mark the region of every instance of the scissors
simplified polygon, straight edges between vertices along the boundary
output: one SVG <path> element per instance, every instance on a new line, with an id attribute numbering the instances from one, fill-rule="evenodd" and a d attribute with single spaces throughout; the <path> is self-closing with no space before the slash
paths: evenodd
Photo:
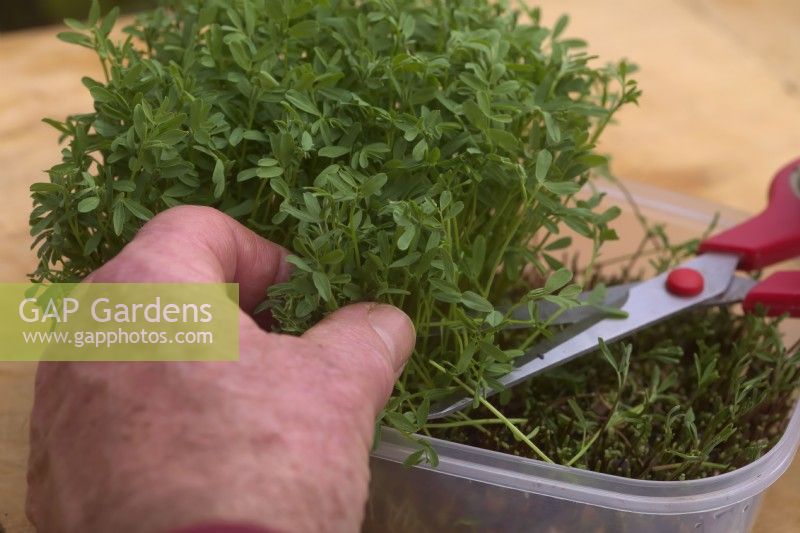
<path id="1" fill-rule="evenodd" d="M 592 317 L 582 312 L 566 314 L 559 323 L 575 322 L 552 339 L 533 346 L 515 361 L 515 369 L 496 380 L 503 388 L 482 390 L 483 396 L 488 397 L 554 367 L 596 350 L 602 340 L 608 343 L 624 338 L 644 328 L 699 306 L 724 305 L 741 302 L 745 312 L 751 312 L 758 306 L 763 306 L 768 316 L 787 315 L 800 318 L 800 271 L 775 272 L 762 281 L 736 274 L 736 270 L 753 271 L 800 256 L 800 158 L 779 170 L 771 182 L 768 205 L 761 213 L 702 242 L 697 256 L 668 271 L 642 282 L 611 287 L 604 303 L 617 307 L 626 314 L 624 318 Z M 474 400 L 472 396 L 462 395 L 451 397 L 431 407 L 429 419 L 441 418 L 470 406 Z"/>

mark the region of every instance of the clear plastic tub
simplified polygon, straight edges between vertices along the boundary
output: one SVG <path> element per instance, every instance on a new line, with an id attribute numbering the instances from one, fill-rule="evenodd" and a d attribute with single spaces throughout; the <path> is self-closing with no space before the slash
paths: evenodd
<path id="1" fill-rule="evenodd" d="M 373 454 L 371 462 L 372 479 L 364 529 L 368 531 L 411 531 L 415 532 L 486 531 L 511 532 L 515 531 L 690 532 L 733 532 L 749 530 L 754 522 L 763 493 L 790 465 L 800 442 L 800 407 L 796 406 L 781 439 L 771 450 L 758 460 L 735 471 L 710 478 L 687 481 L 644 481 L 580 470 L 431 438 L 441 463 L 434 469 L 426 466 L 406 467 L 401 463 L 413 450 L 397 433 L 385 429 L 381 446 Z M 669 232 L 677 238 L 697 237 L 707 226 L 717 212 L 720 216 L 720 226 L 725 227 L 741 218 L 741 214 L 698 200 L 640 185 L 628 184 L 637 204 L 649 219 L 665 223 Z M 638 223 L 621 220 L 615 225 L 622 238 L 608 254 L 626 253 L 626 246 L 639 242 Z M 610 201 L 622 205 L 626 200 L 618 190 L 609 188 Z M 796 330 L 787 332 L 790 339 L 799 336 Z"/>

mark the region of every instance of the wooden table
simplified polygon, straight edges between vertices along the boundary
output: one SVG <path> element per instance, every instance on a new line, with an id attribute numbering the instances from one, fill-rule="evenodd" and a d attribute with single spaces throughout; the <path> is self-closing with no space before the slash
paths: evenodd
<path id="1" fill-rule="evenodd" d="M 564 11 L 572 14 L 572 34 L 589 40 L 593 51 L 605 59 L 627 57 L 642 66 L 638 77 L 644 92 L 640 107 L 628 109 L 620 117 L 620 125 L 610 129 L 601 148 L 611 154 L 617 174 L 755 212 L 763 203 L 767 182 L 777 167 L 800 153 L 800 70 L 794 68 L 800 61 L 800 15 L 795 0 L 580 0 L 543 0 L 542 4 L 548 22 Z M 43 116 L 59 117 L 90 109 L 90 99 L 80 83 L 81 75 L 100 76 L 98 64 L 88 51 L 56 41 L 53 28 L 0 36 L 0 62 L 4 78 L 0 88 L 0 170 L 4 191 L 2 215 L 0 219 L 0 281 L 22 281 L 34 265 L 27 232 L 28 186 L 59 158 L 55 131 L 38 121 Z M 0 364 L 0 523 L 8 532 L 29 531 L 24 515 L 25 465 L 27 458 L 27 418 L 31 402 L 33 366 L 26 364 Z M 775 533 L 800 531 L 800 460 L 768 492 L 755 530 Z"/>

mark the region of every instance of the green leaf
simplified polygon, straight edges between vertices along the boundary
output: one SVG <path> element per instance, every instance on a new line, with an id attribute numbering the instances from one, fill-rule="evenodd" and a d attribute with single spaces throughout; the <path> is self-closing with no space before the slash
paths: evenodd
<path id="1" fill-rule="evenodd" d="M 92 0 L 88 17 L 88 25 L 93 26 L 97 23 L 100 17 L 101 13 L 101 8 L 99 0 Z"/>
<path id="2" fill-rule="evenodd" d="M 281 205 L 280 210 L 285 213 L 301 221 L 309 223 L 316 223 L 321 222 L 319 218 L 314 216 L 306 211 L 303 211 L 291 205 L 285 203 Z M 275 182 L 272 179 L 270 183 Z"/>
<path id="3" fill-rule="evenodd" d="M 99 85 L 95 85 L 90 88 L 90 92 L 95 101 L 105 103 L 111 103 L 115 101 L 115 97 L 114 93 L 109 90 L 105 87 Z M 138 130 L 144 131 L 146 127 L 144 124 L 144 115 L 141 115 L 141 121 Z M 143 137 L 143 134 L 140 136 Z"/>
<path id="4" fill-rule="evenodd" d="M 568 181 L 561 182 L 545 181 L 543 184 L 544 188 L 553 193 L 559 195 L 571 195 L 577 193 L 580 189 L 580 185 L 574 182 Z"/>
<path id="5" fill-rule="evenodd" d="M 519 140 L 514 135 L 507 131 L 498 129 L 491 128 L 485 131 L 490 140 L 501 147 L 510 152 L 518 152 L 520 148 Z"/>
<path id="6" fill-rule="evenodd" d="M 572 280 L 573 276 L 572 272 L 565 268 L 561 268 L 550 275 L 547 280 L 544 287 L 545 291 L 549 293 L 555 292 L 563 287 Z"/>
<path id="7" fill-rule="evenodd" d="M 301 148 L 306 152 L 310 151 L 314 147 L 312 136 L 306 131 L 304 131 L 301 137 Z"/>
<path id="8" fill-rule="evenodd" d="M 291 190 L 285 180 L 281 178 L 274 178 L 269 181 L 270 187 L 278 194 L 282 197 L 288 199 L 291 195 Z"/>
<path id="9" fill-rule="evenodd" d="M 295 266 L 301 270 L 307 272 L 313 272 L 313 269 L 308 264 L 305 260 L 295 255 L 287 255 L 285 261 Z"/>
<path id="10" fill-rule="evenodd" d="M 315 105 L 308 96 L 293 89 L 291 89 L 286 92 L 286 98 L 294 107 L 312 115 L 321 116 L 321 114 Z"/>
<path id="11" fill-rule="evenodd" d="M 244 133 L 244 129 L 240 126 L 233 129 L 231 132 L 229 139 L 229 143 L 234 147 L 238 145 L 241 141 Z"/>
<path id="12" fill-rule="evenodd" d="M 412 156 L 415 161 L 419 161 L 423 160 L 428 149 L 428 145 L 426 139 L 421 139 L 415 146 L 412 152 Z"/>
<path id="13" fill-rule="evenodd" d="M 480 109 L 476 103 L 470 100 L 466 100 L 462 105 L 463 111 L 469 121 L 476 127 L 482 130 L 488 128 L 488 118 Z"/>
<path id="14" fill-rule="evenodd" d="M 550 113 L 545 112 L 543 115 L 547 133 L 548 138 L 551 142 L 556 143 L 560 142 L 561 138 L 561 131 L 557 123 Z"/>
<path id="15" fill-rule="evenodd" d="M 63 188 L 55 183 L 43 182 L 35 183 L 30 186 L 30 192 L 47 193 L 58 192 Z"/>
<path id="16" fill-rule="evenodd" d="M 432 293 L 437 300 L 449 303 L 460 303 L 462 299 L 462 295 L 458 288 L 445 281 L 436 278 L 428 280 L 433 290 Z"/>
<path id="17" fill-rule="evenodd" d="M 320 296 L 324 301 L 329 302 L 333 301 L 333 296 L 330 281 L 324 273 L 315 270 L 312 274 L 312 280 Z"/>
<path id="18" fill-rule="evenodd" d="M 591 168 L 592 167 L 602 166 L 608 164 L 608 160 L 605 156 L 597 154 L 588 154 L 579 158 L 578 161 L 581 164 Z"/>
<path id="19" fill-rule="evenodd" d="M 405 13 L 401 13 L 400 18 L 400 25 L 403 36 L 407 39 L 412 38 L 416 28 L 416 22 L 414 18 L 411 14 Z"/>
<path id="20" fill-rule="evenodd" d="M 249 180 L 257 176 L 258 172 L 259 172 L 260 168 L 256 167 L 257 168 L 251 168 L 240 171 L 237 175 L 237 182 L 241 182 Z"/>
<path id="21" fill-rule="evenodd" d="M 553 30 L 552 37 L 555 41 L 563 32 L 569 24 L 569 16 L 565 14 L 560 16 L 555 25 Z"/>
<path id="22" fill-rule="evenodd" d="M 288 30 L 289 36 L 296 39 L 306 39 L 314 37 L 319 33 L 319 26 L 317 22 L 313 20 L 305 20 L 291 26 Z"/>
<path id="23" fill-rule="evenodd" d="M 423 462 L 426 450 L 422 449 L 419 449 L 414 451 L 405 458 L 403 462 L 403 466 L 408 467 L 412 467 L 420 464 Z M 411 433 L 416 429 L 411 429 L 406 432 Z M 395 426 L 402 431 L 399 427 Z"/>
<path id="24" fill-rule="evenodd" d="M 538 152 L 535 169 L 535 176 L 538 181 L 544 182 L 547 176 L 551 166 L 553 158 L 551 153 L 547 149 L 543 149 Z"/>
<path id="25" fill-rule="evenodd" d="M 388 176 L 384 173 L 380 173 L 371 176 L 365 180 L 362 186 L 362 194 L 366 197 L 379 194 L 388 180 Z"/>
<path id="26" fill-rule="evenodd" d="M 212 182 L 214 185 L 214 191 L 213 193 L 215 198 L 220 198 L 225 188 L 225 181 L 224 164 L 220 159 L 216 159 L 215 164 L 212 175 Z"/>
<path id="27" fill-rule="evenodd" d="M 492 117 L 492 106 L 489 94 L 485 91 L 482 90 L 477 92 L 476 97 L 478 107 L 482 114 L 486 117 Z"/>
<path id="28" fill-rule="evenodd" d="M 494 306 L 487 300 L 478 294 L 471 291 L 467 291 L 462 294 L 462 303 L 469 308 L 476 311 L 488 313 L 494 311 Z"/>
<path id="29" fill-rule="evenodd" d="M 223 209 L 223 212 L 229 216 L 238 219 L 252 212 L 254 201 L 248 198 L 236 205 L 229 207 Z"/>
<path id="30" fill-rule="evenodd" d="M 338 250 L 333 250 L 325 254 L 319 258 L 319 263 L 323 265 L 338 265 L 345 259 L 346 255 L 344 251 L 340 249 L 336 249 Z"/>
<path id="31" fill-rule="evenodd" d="M 83 199 L 78 203 L 77 208 L 78 212 L 83 213 L 87 213 L 93 211 L 98 207 L 100 203 L 100 199 L 97 197 L 91 196 L 93 197 L 87 197 Z"/>
<path id="32" fill-rule="evenodd" d="M 61 32 L 57 34 L 57 38 L 62 41 L 68 43 L 72 44 L 76 44 L 88 48 L 93 48 L 92 42 L 90 38 L 86 35 L 80 33 L 74 32 Z"/>
<path id="33" fill-rule="evenodd" d="M 101 35 L 108 36 L 116 22 L 120 11 L 119 7 L 115 5 L 104 18 L 99 30 Z"/>
<path id="34" fill-rule="evenodd" d="M 100 232 L 96 232 L 85 242 L 83 250 L 83 254 L 86 258 L 96 251 L 100 242 L 104 235 Z"/>
<path id="35" fill-rule="evenodd" d="M 417 429 L 416 425 L 411 422 L 406 417 L 399 413 L 393 412 L 385 412 L 384 417 L 389 424 L 396 429 L 409 433 L 414 433 Z M 423 450 L 419 451 L 423 453 Z"/>
<path id="36" fill-rule="evenodd" d="M 42 121 L 47 124 L 61 132 L 65 134 L 69 134 L 69 129 L 66 124 L 56 120 L 47 118 L 43 118 Z"/>
<path id="37" fill-rule="evenodd" d="M 416 234 L 416 229 L 412 226 L 406 226 L 397 243 L 397 247 L 401 250 L 407 250 L 409 247 Z"/>
<path id="38" fill-rule="evenodd" d="M 582 291 L 582 287 L 577 284 L 570 284 L 561 289 L 558 294 L 562 297 L 567 298 L 576 298 Z"/>
<path id="39" fill-rule="evenodd" d="M 278 165 L 279 161 L 273 158 L 261 158 L 258 162 L 258 166 L 263 167 L 270 167 Z"/>
<path id="40" fill-rule="evenodd" d="M 411 265 L 417 262 L 421 256 L 421 254 L 417 252 L 414 252 L 394 261 L 388 268 L 406 268 Z"/>
<path id="41" fill-rule="evenodd" d="M 560 250 L 569 247 L 572 243 L 572 237 L 564 237 L 557 239 L 546 246 L 545 245 L 545 250 L 550 251 Z"/>
<path id="42" fill-rule="evenodd" d="M 146 221 L 150 220 L 154 215 L 152 211 L 142 205 L 138 202 L 132 199 L 128 198 L 124 198 L 122 201 L 122 205 L 132 214 L 137 218 L 141 220 Z"/>
<path id="43" fill-rule="evenodd" d="M 504 318 L 503 314 L 500 312 L 495 310 L 488 313 L 485 319 L 485 323 L 491 327 L 495 327 L 499 326 L 502 322 Z"/>
<path id="44" fill-rule="evenodd" d="M 261 178 L 266 179 L 274 178 L 283 174 L 284 170 L 282 167 L 276 166 L 272 166 L 270 167 L 260 167 L 256 170 L 257 176 Z"/>
<path id="45" fill-rule="evenodd" d="M 469 365 L 472 361 L 477 350 L 477 346 L 474 341 L 470 341 L 465 347 L 459 356 L 454 370 L 457 375 L 463 374 L 467 369 Z"/>
<path id="46" fill-rule="evenodd" d="M 331 158 L 336 158 L 346 154 L 350 152 L 350 148 L 343 146 L 325 146 L 318 151 L 318 155 L 322 157 Z"/>
<path id="47" fill-rule="evenodd" d="M 480 351 L 491 359 L 497 362 L 507 362 L 509 358 L 505 352 L 495 345 L 487 340 L 484 340 L 479 343 Z"/>
<path id="48" fill-rule="evenodd" d="M 64 23 L 73 30 L 82 31 L 89 29 L 87 25 L 73 18 L 65 18 Z"/>
<path id="49" fill-rule="evenodd" d="M 268 140 L 266 136 L 261 132 L 256 130 L 248 129 L 243 132 L 242 136 L 244 139 L 262 142 L 267 142 Z"/>
<path id="50" fill-rule="evenodd" d="M 125 207 L 122 203 L 117 203 L 113 209 L 113 213 L 112 220 L 114 232 L 117 236 L 121 235 L 123 231 L 128 218 L 128 212 Z"/>
<path id="51" fill-rule="evenodd" d="M 136 185 L 133 181 L 129 180 L 118 180 L 114 181 L 112 186 L 115 191 L 128 192 L 134 192 L 136 189 Z"/>
<path id="52" fill-rule="evenodd" d="M 321 220 L 321 207 L 318 201 L 314 195 L 309 192 L 303 193 L 303 199 L 306 210 L 314 219 Z"/>
<path id="53" fill-rule="evenodd" d="M 231 56 L 236 64 L 244 70 L 249 71 L 252 65 L 251 59 L 244 45 L 239 41 L 230 41 L 228 46 Z"/>

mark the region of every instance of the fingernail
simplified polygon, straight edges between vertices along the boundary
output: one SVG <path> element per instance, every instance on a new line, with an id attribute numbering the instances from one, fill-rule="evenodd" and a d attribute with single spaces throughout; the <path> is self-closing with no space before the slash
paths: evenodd
<path id="1" fill-rule="evenodd" d="M 368 310 L 368 319 L 372 328 L 381 338 L 388 349 L 392 357 L 393 369 L 398 373 L 403 369 L 405 362 L 413 347 L 413 342 L 415 337 L 413 324 L 408 316 L 394 306 L 382 304 L 375 304 Z"/>

